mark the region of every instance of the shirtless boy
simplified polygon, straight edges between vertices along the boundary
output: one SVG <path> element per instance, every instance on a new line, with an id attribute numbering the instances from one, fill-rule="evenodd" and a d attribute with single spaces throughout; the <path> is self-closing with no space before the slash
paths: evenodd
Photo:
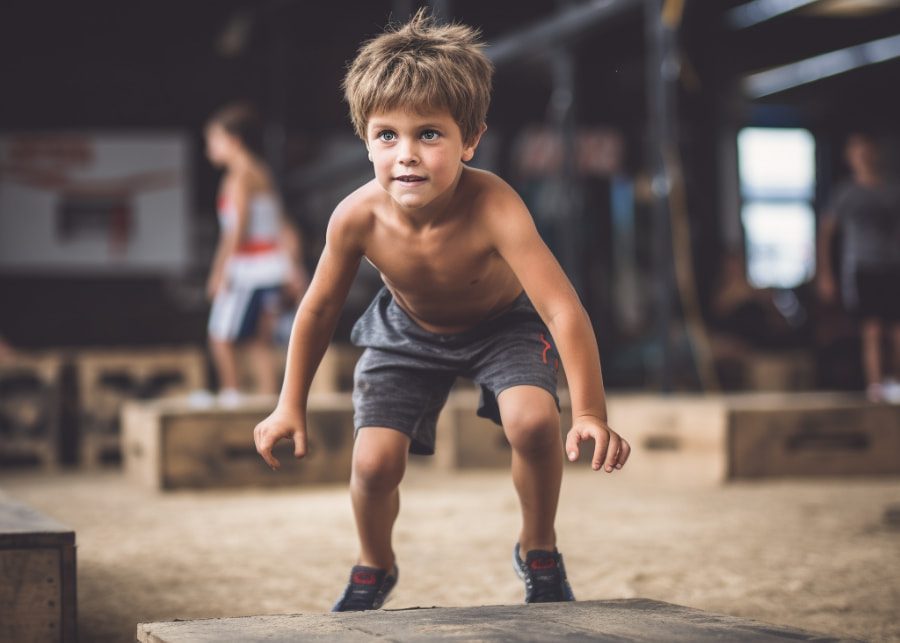
<path id="1" fill-rule="evenodd" d="M 294 322 L 284 383 L 276 410 L 254 429 L 256 449 L 272 468 L 280 466 L 271 449 L 280 438 L 293 439 L 298 459 L 306 453 L 305 409 L 310 382 L 325 350 L 362 258 L 380 270 L 385 285 L 352 330 L 352 341 L 366 349 L 356 368 L 353 397 L 356 433 L 350 488 L 360 545 L 358 561 L 333 611 L 378 609 L 399 578 L 390 536 L 399 508 L 399 490 L 409 453 L 433 454 L 436 419 L 456 376 L 469 377 L 482 387 L 482 400 L 478 413 L 501 424 L 512 448 L 512 477 L 521 503 L 522 525 L 514 551 L 514 568 L 525 583 L 525 602 L 574 601 L 557 545 L 554 526 L 563 466 L 563 450 L 556 393 L 556 373 L 561 357 L 569 383 L 574 424 L 565 439 L 565 453 L 576 461 L 581 441 L 595 440 L 592 469 L 612 473 L 627 462 L 631 446 L 608 426 L 597 344 L 590 321 L 568 279 L 539 236 L 529 212 L 514 190 L 494 174 L 467 167 L 482 136 L 490 97 L 492 68 L 473 29 L 462 25 L 436 25 L 420 12 L 408 23 L 365 44 L 349 68 L 343 85 L 356 131 L 367 147 L 376 177 L 340 202 L 331 218 L 321 259 Z"/>

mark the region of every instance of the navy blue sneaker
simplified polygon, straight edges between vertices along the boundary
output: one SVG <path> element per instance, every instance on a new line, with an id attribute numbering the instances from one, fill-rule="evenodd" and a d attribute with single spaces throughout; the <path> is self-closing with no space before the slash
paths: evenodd
<path id="1" fill-rule="evenodd" d="M 574 601 L 575 597 L 568 582 L 564 565 L 561 554 L 556 551 L 534 550 L 528 552 L 524 561 L 520 558 L 520 546 L 517 542 L 514 549 L 513 556 L 514 569 L 525 584 L 525 603 L 561 602 Z"/>
<path id="2" fill-rule="evenodd" d="M 341 598 L 336 602 L 331 611 L 336 612 L 373 610 L 381 608 L 391 591 L 397 583 L 399 572 L 396 564 L 390 572 L 380 569 L 359 565 L 352 568 L 349 582 Z"/>

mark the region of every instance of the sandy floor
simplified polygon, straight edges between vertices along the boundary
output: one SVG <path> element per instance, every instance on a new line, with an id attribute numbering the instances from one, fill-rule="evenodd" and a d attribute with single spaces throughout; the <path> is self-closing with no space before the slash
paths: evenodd
<path id="1" fill-rule="evenodd" d="M 900 641 L 900 530 L 882 522 L 885 507 L 900 502 L 900 480 L 830 480 L 736 484 L 715 488 L 650 487 L 576 468 L 567 469 L 558 524 L 559 540 L 576 594 L 581 599 L 646 597 L 778 623 L 880 641 Z M 327 610 L 341 589 L 356 549 L 348 496 L 343 486 L 291 490 L 149 493 L 114 473 L 0 474 L 0 492 L 28 503 L 77 529 L 79 616 L 82 642 L 133 641 L 136 622 L 206 617 Z M 479 473 L 451 476 L 413 467 L 404 483 L 402 514 L 395 533 L 402 578 L 390 606 L 495 604 L 521 601 L 523 590 L 508 561 L 518 523 L 517 502 L 507 473 Z"/>

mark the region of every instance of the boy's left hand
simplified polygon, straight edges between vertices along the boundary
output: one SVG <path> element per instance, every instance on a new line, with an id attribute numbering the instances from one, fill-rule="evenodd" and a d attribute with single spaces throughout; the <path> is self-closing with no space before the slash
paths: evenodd
<path id="1" fill-rule="evenodd" d="M 568 459 L 573 462 L 577 460 L 579 455 L 579 444 L 589 440 L 595 440 L 595 446 L 592 461 L 592 468 L 598 472 L 603 466 L 608 473 L 623 467 L 630 454 L 631 448 L 627 441 L 622 438 L 608 426 L 606 422 L 594 416 L 582 416 L 574 420 L 573 425 L 566 438 L 565 447 Z"/>

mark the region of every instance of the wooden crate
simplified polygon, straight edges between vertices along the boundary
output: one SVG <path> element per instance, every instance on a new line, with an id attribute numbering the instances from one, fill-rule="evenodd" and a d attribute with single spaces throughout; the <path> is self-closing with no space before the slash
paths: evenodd
<path id="1" fill-rule="evenodd" d="M 867 403 L 862 397 L 818 394 L 785 396 L 776 395 L 750 397 L 733 400 L 730 406 L 729 431 L 729 476 L 733 478 L 754 478 L 776 476 L 900 475 L 900 405 L 876 405 Z"/>
<path id="2" fill-rule="evenodd" d="M 352 391 L 353 385 L 353 373 L 357 361 L 363 350 L 348 344 L 332 343 L 328 347 L 317 370 L 310 387 L 310 393 L 323 393 L 346 392 Z M 241 390 L 254 392 L 257 388 L 253 370 L 250 364 L 250 355 L 244 347 L 238 345 L 237 351 L 238 373 Z M 275 367 L 278 381 L 282 381 L 285 370 L 287 355 L 287 347 L 281 347 L 275 350 Z"/>
<path id="3" fill-rule="evenodd" d="M 283 465 L 274 473 L 256 452 L 253 440 L 253 428 L 272 411 L 276 402 L 275 396 L 250 396 L 237 408 L 191 408 L 185 399 L 175 399 L 128 403 L 123 413 L 123 453 L 126 472 L 130 478 L 149 488 L 163 489 L 281 485 L 345 481 L 349 479 L 353 439 L 352 405 L 349 394 L 311 394 L 308 405 L 308 455 L 300 462 L 293 457 L 293 442 L 283 440 L 273 451 Z"/>
<path id="4" fill-rule="evenodd" d="M 613 394 L 608 401 L 610 426 L 628 440 L 633 450 L 629 461 L 618 476 L 647 483 L 701 485 L 719 484 L 733 478 L 776 476 L 900 474 L 900 405 L 871 405 L 860 397 L 831 393 L 744 393 L 729 395 L 688 395 Z M 478 467 L 507 468 L 510 462 L 510 448 L 500 427 L 475 415 L 478 391 L 453 391 L 439 419 L 436 452 L 431 465 L 445 469 L 462 469 Z M 567 392 L 561 390 L 561 431 L 564 437 L 571 425 L 571 412 Z M 593 442 L 584 443 L 580 460 L 571 466 L 587 466 L 593 451 Z"/>
<path id="5" fill-rule="evenodd" d="M 611 428 L 624 437 L 633 449 L 627 465 L 617 475 L 646 482 L 668 484 L 714 484 L 724 481 L 728 469 L 726 444 L 727 426 L 727 401 L 722 396 L 682 395 L 621 394 L 610 396 L 608 403 L 609 420 Z M 585 457 L 589 457 L 590 443 L 581 450 Z"/>
<path id="6" fill-rule="evenodd" d="M 81 351 L 76 355 L 75 360 L 79 391 L 79 413 L 81 421 L 81 447 L 82 463 L 91 466 L 98 464 L 107 456 L 117 456 L 119 441 L 119 418 L 123 403 L 130 400 L 179 395 L 206 387 L 206 362 L 203 350 L 196 347 L 162 348 Z"/>
<path id="7" fill-rule="evenodd" d="M 615 475 L 648 481 L 717 483 L 725 479 L 727 464 L 725 443 L 727 415 L 723 399 L 698 396 L 614 395 L 608 401 L 610 427 L 626 437 L 632 447 L 632 455 L 626 467 Z M 441 469 L 506 468 L 510 466 L 511 450 L 502 429 L 491 421 L 477 417 L 478 390 L 455 390 L 451 394 L 438 422 L 436 452 L 431 465 Z M 563 440 L 571 427 L 571 406 L 567 389 L 560 389 L 560 428 Z M 578 461 L 567 466 L 588 468 L 593 454 L 594 442 L 583 443 Z"/>
<path id="8" fill-rule="evenodd" d="M 444 408 L 438 418 L 435 453 L 431 465 L 444 470 L 484 468 L 509 468 L 511 460 L 511 448 L 502 428 L 490 420 L 477 416 L 476 411 L 479 399 L 479 389 L 459 387 L 452 391 Z M 561 390 L 560 399 L 562 409 L 561 426 L 568 430 L 571 416 L 566 392 Z"/>
<path id="9" fill-rule="evenodd" d="M 353 388 L 353 376 L 356 363 L 363 351 L 359 348 L 348 344 L 332 343 L 325 353 L 310 387 L 310 394 L 342 392 L 350 392 Z"/>
<path id="10" fill-rule="evenodd" d="M 23 643 L 58 641 L 66 643 L 76 641 L 76 574 L 75 535 L 73 531 L 26 506 L 0 497 L 0 641 Z"/>
<path id="11" fill-rule="evenodd" d="M 15 354 L 0 365 L 0 462 L 36 462 L 47 468 L 53 468 L 59 462 L 61 385 L 61 376 L 64 359 L 63 355 L 54 353 Z"/>
<path id="12" fill-rule="evenodd" d="M 441 412 L 437 423 L 435 451 L 431 464 L 441 469 L 447 470 L 473 468 L 508 468 L 510 464 L 511 448 L 501 427 L 490 420 L 476 416 L 478 397 L 477 391 L 462 391 L 458 390 L 451 393 L 445 406 Z"/>
<path id="13" fill-rule="evenodd" d="M 746 388 L 753 391 L 809 391 L 815 387 L 815 359 L 808 351 L 789 351 L 776 353 L 752 353 L 747 359 L 743 366 L 745 383 Z"/>

